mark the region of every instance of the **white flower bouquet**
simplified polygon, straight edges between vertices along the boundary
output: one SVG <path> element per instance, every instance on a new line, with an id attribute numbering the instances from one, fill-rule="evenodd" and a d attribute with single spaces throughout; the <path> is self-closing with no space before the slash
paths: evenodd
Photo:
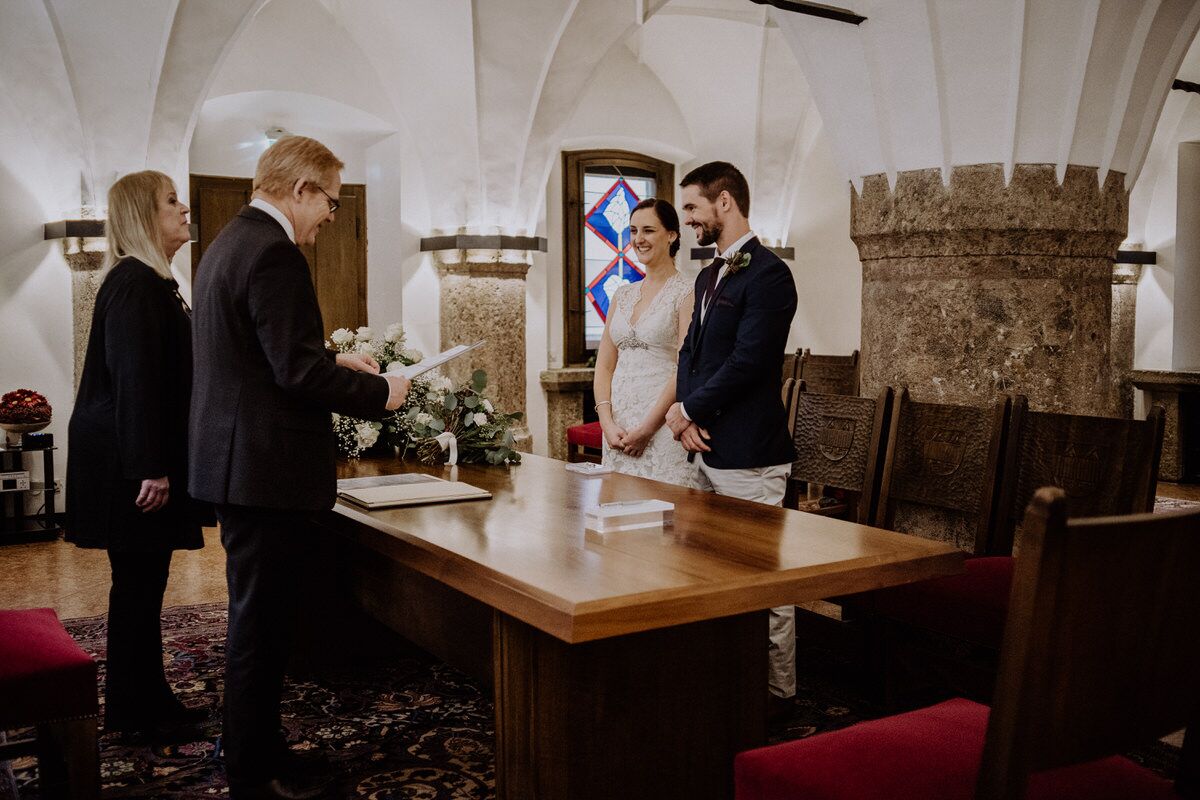
<path id="1" fill-rule="evenodd" d="M 515 450 L 511 427 L 523 417 L 520 413 L 506 414 L 498 411 L 485 395 L 487 376 L 483 370 L 476 370 L 470 381 L 456 389 L 450 379 L 436 372 L 414 379 L 404 406 L 378 422 L 333 414 L 333 423 L 339 455 L 355 459 L 378 443 L 398 448 L 403 458 L 414 453 L 424 464 L 442 463 L 451 449 L 450 438 L 459 463 L 519 464 L 521 455 Z M 340 352 L 358 352 L 373 356 L 384 372 L 394 364 L 409 365 L 422 361 L 421 352 L 406 347 L 404 330 L 398 322 L 388 325 L 382 338 L 377 338 L 369 327 L 335 330 L 326 345 Z"/>
<path id="2" fill-rule="evenodd" d="M 514 448 L 514 438 L 510 428 L 523 417 L 520 413 L 506 414 L 498 411 L 484 393 L 487 385 L 487 374 L 482 370 L 476 370 L 470 381 L 455 389 L 451 380 L 443 376 L 437 376 L 428 381 L 415 380 L 405 405 L 385 425 L 385 430 L 393 429 L 389 440 L 407 454 L 413 451 L 424 464 L 442 464 L 451 448 L 449 439 L 454 438 L 453 450 L 459 463 L 486 463 L 496 465 L 520 463 L 520 455 Z"/>
<path id="3" fill-rule="evenodd" d="M 379 363 L 382 371 L 386 371 L 392 364 L 410 365 L 418 362 L 424 357 L 420 352 L 406 347 L 404 330 L 398 322 L 387 327 L 383 338 L 376 338 L 369 327 L 363 326 L 354 331 L 343 327 L 332 332 L 326 346 L 341 353 L 360 353 L 371 356 Z M 332 417 L 338 453 L 344 457 L 355 458 L 381 442 L 380 438 L 385 428 L 385 422 L 365 420 L 333 413 Z"/>

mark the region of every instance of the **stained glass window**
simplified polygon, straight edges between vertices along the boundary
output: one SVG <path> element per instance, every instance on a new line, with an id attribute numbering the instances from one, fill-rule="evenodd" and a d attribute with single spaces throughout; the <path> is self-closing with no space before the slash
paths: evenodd
<path id="1" fill-rule="evenodd" d="M 585 171 L 583 185 L 583 238 L 584 260 L 583 282 L 585 319 L 584 330 L 587 350 L 598 348 L 611 301 L 617 289 L 621 286 L 639 281 L 644 277 L 643 269 L 630 245 L 630 213 L 641 199 L 655 196 L 656 182 L 654 178 L 617 174 L 611 168 L 601 171 Z"/>
<path id="2" fill-rule="evenodd" d="M 629 215 L 638 202 L 664 191 L 669 195 L 674 185 L 674 168 L 672 164 L 640 154 L 621 150 L 588 150 L 563 152 L 563 364 L 569 366 L 587 366 L 595 356 L 615 292 L 622 286 L 642 279 L 644 271 L 630 245 Z"/>

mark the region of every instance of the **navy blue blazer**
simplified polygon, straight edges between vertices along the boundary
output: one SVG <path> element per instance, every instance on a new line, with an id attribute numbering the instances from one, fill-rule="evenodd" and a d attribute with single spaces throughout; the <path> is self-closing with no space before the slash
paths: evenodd
<path id="1" fill-rule="evenodd" d="M 692 420 L 710 433 L 712 452 L 703 454 L 705 464 L 716 469 L 755 468 L 790 463 L 795 459 L 795 449 L 787 431 L 786 411 L 781 400 L 781 367 L 791 322 L 798 305 L 794 279 L 786 264 L 754 237 L 740 249 L 751 256 L 749 265 L 722 279 L 701 323 L 703 293 L 712 265 L 701 271 L 695 285 L 695 301 L 691 324 L 680 351 L 677 378 L 677 397 Z"/>
<path id="2" fill-rule="evenodd" d="M 333 506 L 336 492 L 335 442 L 331 420 L 331 411 L 358 417 L 382 417 L 390 393 L 385 379 L 336 365 L 334 355 L 324 348 L 324 326 L 307 261 L 276 220 L 257 208 L 246 206 L 220 231 L 203 255 L 196 272 L 192 325 L 194 364 L 189 436 L 191 495 L 213 503 L 293 510 L 322 510 Z"/>

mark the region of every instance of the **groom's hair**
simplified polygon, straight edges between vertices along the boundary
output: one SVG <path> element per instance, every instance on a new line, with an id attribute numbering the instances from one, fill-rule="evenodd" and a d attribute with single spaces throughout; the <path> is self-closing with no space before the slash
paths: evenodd
<path id="1" fill-rule="evenodd" d="M 681 188 L 691 185 L 696 185 L 703 196 L 712 203 L 722 191 L 727 191 L 736 204 L 742 215 L 748 218 L 750 210 L 750 194 L 748 184 L 743 174 L 733 165 L 727 162 L 715 161 L 701 165 L 689 172 L 680 183 Z"/>

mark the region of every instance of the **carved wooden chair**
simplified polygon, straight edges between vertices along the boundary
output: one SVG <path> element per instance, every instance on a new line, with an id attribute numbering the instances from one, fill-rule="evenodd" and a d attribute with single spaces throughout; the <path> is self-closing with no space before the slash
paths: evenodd
<path id="1" fill-rule="evenodd" d="M 802 350 L 798 350 L 794 353 L 785 353 L 782 365 L 781 378 L 784 383 L 790 379 L 794 380 L 798 377 L 799 362 Z"/>
<path id="2" fill-rule="evenodd" d="M 951 643 L 930 641 L 922 659 L 924 668 L 938 672 L 939 681 L 966 695 L 986 699 L 991 688 L 995 654 L 1000 648 L 1015 566 L 1013 544 L 1021 529 L 1023 513 L 1039 485 L 1063 488 L 1072 516 L 1089 517 L 1148 512 L 1153 509 L 1163 434 L 1163 411 L 1155 406 L 1145 421 L 1030 411 L 1025 396 L 1015 397 L 992 533 L 983 557 L 967 559 L 964 574 L 905 585 L 872 593 L 874 612 L 912 627 L 950 638 Z M 975 659 L 938 658 L 939 653 L 963 652 L 971 647 L 980 648 Z"/>
<path id="3" fill-rule="evenodd" d="M 982 554 L 990 538 L 998 475 L 1011 402 L 1007 397 L 988 407 L 980 407 L 914 402 L 905 390 L 901 390 L 894 405 L 892 425 L 895 432 L 886 460 L 876 523 L 881 527 L 949 542 L 971 553 Z"/>
<path id="4" fill-rule="evenodd" d="M 1028 510 L 1022 556 L 1018 564 L 992 707 L 961 699 L 738 755 L 735 762 L 736 800 L 801 797 L 865 800 L 902 797 L 975 800 L 1121 800 L 1200 797 L 1200 636 L 1200 511 L 1067 520 L 1067 495 L 1061 488 L 1038 489 Z M 1185 727 L 1188 731 L 1175 784 L 1118 755 Z"/>
<path id="5" fill-rule="evenodd" d="M 848 492 L 850 502 L 830 502 L 834 498 L 822 497 L 795 501 L 790 507 L 827 516 L 838 516 L 865 523 L 873 519 L 887 446 L 894 393 L 890 387 L 885 387 L 876 398 L 813 393 L 801 390 L 794 391 L 790 426 L 797 454 L 789 480 L 789 496 L 798 496 L 799 487 L 806 484 L 830 487 Z"/>
<path id="6" fill-rule="evenodd" d="M 810 349 L 804 348 L 799 353 L 795 376 L 806 381 L 810 392 L 858 396 L 860 387 L 859 354 L 858 350 L 847 356 L 813 354 Z"/>

